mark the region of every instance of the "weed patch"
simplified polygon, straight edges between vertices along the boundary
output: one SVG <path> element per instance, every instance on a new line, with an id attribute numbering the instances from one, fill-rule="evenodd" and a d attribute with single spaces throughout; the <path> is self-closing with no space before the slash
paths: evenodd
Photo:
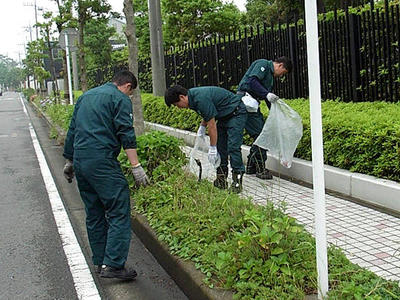
<path id="1" fill-rule="evenodd" d="M 158 153 L 157 148 L 147 144 L 153 150 L 141 152 L 141 161 L 155 161 L 166 155 L 164 147 L 168 144 L 171 148 L 170 153 L 178 154 L 178 161 L 171 156 L 165 161 L 154 168 L 151 174 L 153 185 L 135 190 L 132 196 L 135 201 L 135 210 L 139 213 L 145 215 L 160 240 L 166 243 L 172 253 L 186 260 L 190 260 L 205 274 L 205 281 L 210 287 L 234 290 L 235 299 L 303 299 L 306 294 L 317 293 L 316 255 L 314 238 L 294 219 L 285 214 L 284 207 L 277 207 L 270 202 L 265 206 L 254 205 L 250 199 L 244 199 L 235 194 L 214 188 L 208 181 L 198 182 L 194 176 L 185 172 L 182 167 L 185 162 L 179 148 L 179 143 L 173 142 L 174 138 L 159 133 L 150 133 L 150 139 L 146 135 L 138 137 L 138 143 L 153 141 L 162 145 Z M 351 263 L 339 249 L 330 246 L 328 251 L 329 263 L 330 299 L 396 299 L 395 295 L 400 295 L 400 289 L 397 283 L 384 280 L 376 275 Z M 123 163 L 125 172 L 129 176 L 129 167 Z"/>

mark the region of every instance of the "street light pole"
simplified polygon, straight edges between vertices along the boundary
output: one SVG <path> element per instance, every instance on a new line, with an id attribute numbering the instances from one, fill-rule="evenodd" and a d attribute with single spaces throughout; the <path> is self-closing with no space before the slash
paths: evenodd
<path id="1" fill-rule="evenodd" d="M 68 34 L 66 34 L 65 37 L 66 51 L 67 69 L 68 78 L 69 96 L 70 104 L 73 105 L 73 96 L 71 78 L 70 61 L 69 47 Z"/>
<path id="2" fill-rule="evenodd" d="M 325 299 L 328 291 L 328 273 L 327 250 L 326 225 L 325 198 L 324 168 L 323 151 L 322 119 L 321 108 L 320 66 L 319 61 L 318 29 L 316 0 L 305 0 L 305 7 L 306 34 L 307 46 L 308 77 L 309 83 L 310 112 L 311 130 L 312 154 L 313 178 L 313 185 L 315 208 L 315 226 L 316 248 L 316 255 L 318 279 L 318 299 Z"/>

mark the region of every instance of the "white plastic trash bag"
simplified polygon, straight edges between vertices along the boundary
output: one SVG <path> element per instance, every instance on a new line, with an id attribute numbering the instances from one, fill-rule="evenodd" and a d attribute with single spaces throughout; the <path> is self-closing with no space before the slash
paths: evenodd
<path id="1" fill-rule="evenodd" d="M 196 138 L 194 146 L 190 153 L 188 168 L 189 171 L 199 177 L 199 179 L 208 178 L 214 178 L 216 173 L 216 168 L 220 165 L 220 158 L 217 163 L 218 165 L 214 166 L 209 163 L 208 159 L 208 155 L 207 155 L 210 143 L 210 140 L 208 136 L 196 136 Z"/>
<path id="2" fill-rule="evenodd" d="M 278 99 L 276 102 L 272 102 L 270 111 L 261 133 L 253 144 L 269 151 L 272 155 L 277 156 L 280 160 L 281 165 L 287 168 L 291 167 L 293 156 L 299 142 L 302 136 L 303 129 L 302 120 L 299 114 L 291 108 L 282 100 Z"/>
<path id="3" fill-rule="evenodd" d="M 251 95 L 246 92 L 244 96 L 241 99 L 244 104 L 245 104 L 247 112 L 256 112 L 258 111 L 259 103 L 256 99 L 254 99 Z"/>

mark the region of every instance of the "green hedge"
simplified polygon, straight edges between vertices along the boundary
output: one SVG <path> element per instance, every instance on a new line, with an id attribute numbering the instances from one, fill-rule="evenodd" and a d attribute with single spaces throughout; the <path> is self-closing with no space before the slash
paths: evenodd
<path id="1" fill-rule="evenodd" d="M 333 101 L 324 101 L 322 105 L 324 148 L 324 159 L 326 164 L 336 167 L 400 182 L 400 103 L 387 103 L 383 102 L 365 103 L 345 103 Z M 155 97 L 149 94 L 142 95 L 145 120 L 186 130 L 196 131 L 201 119 L 193 110 L 180 110 L 176 108 L 168 108 L 161 97 Z M 295 156 L 302 159 L 311 160 L 311 137 L 309 111 L 309 101 L 305 99 L 286 100 L 289 105 L 299 113 L 303 120 L 303 136 L 296 151 Z M 268 110 L 264 102 L 261 107 L 264 115 L 268 116 Z M 250 145 L 251 141 L 249 137 L 245 136 L 245 144 Z"/>

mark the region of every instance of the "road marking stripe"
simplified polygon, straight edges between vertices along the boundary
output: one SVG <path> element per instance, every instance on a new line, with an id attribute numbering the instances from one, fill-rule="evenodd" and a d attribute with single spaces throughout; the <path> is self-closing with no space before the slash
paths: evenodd
<path id="1" fill-rule="evenodd" d="M 25 114 L 25 115 L 29 117 L 24 103 L 22 98 L 20 94 L 19 96 L 20 100 L 23 108 L 23 110 Z"/>
<path id="2" fill-rule="evenodd" d="M 77 293 L 78 299 L 101 299 L 97 288 L 78 242 L 75 235 L 71 224 L 49 168 L 34 129 L 31 123 L 29 123 L 29 128 L 33 144 L 39 164 L 42 175 L 50 201 L 54 217 L 68 263 L 73 279 L 75 288 Z M 20 98 L 24 111 L 28 116 L 25 105 L 21 97 Z"/>

